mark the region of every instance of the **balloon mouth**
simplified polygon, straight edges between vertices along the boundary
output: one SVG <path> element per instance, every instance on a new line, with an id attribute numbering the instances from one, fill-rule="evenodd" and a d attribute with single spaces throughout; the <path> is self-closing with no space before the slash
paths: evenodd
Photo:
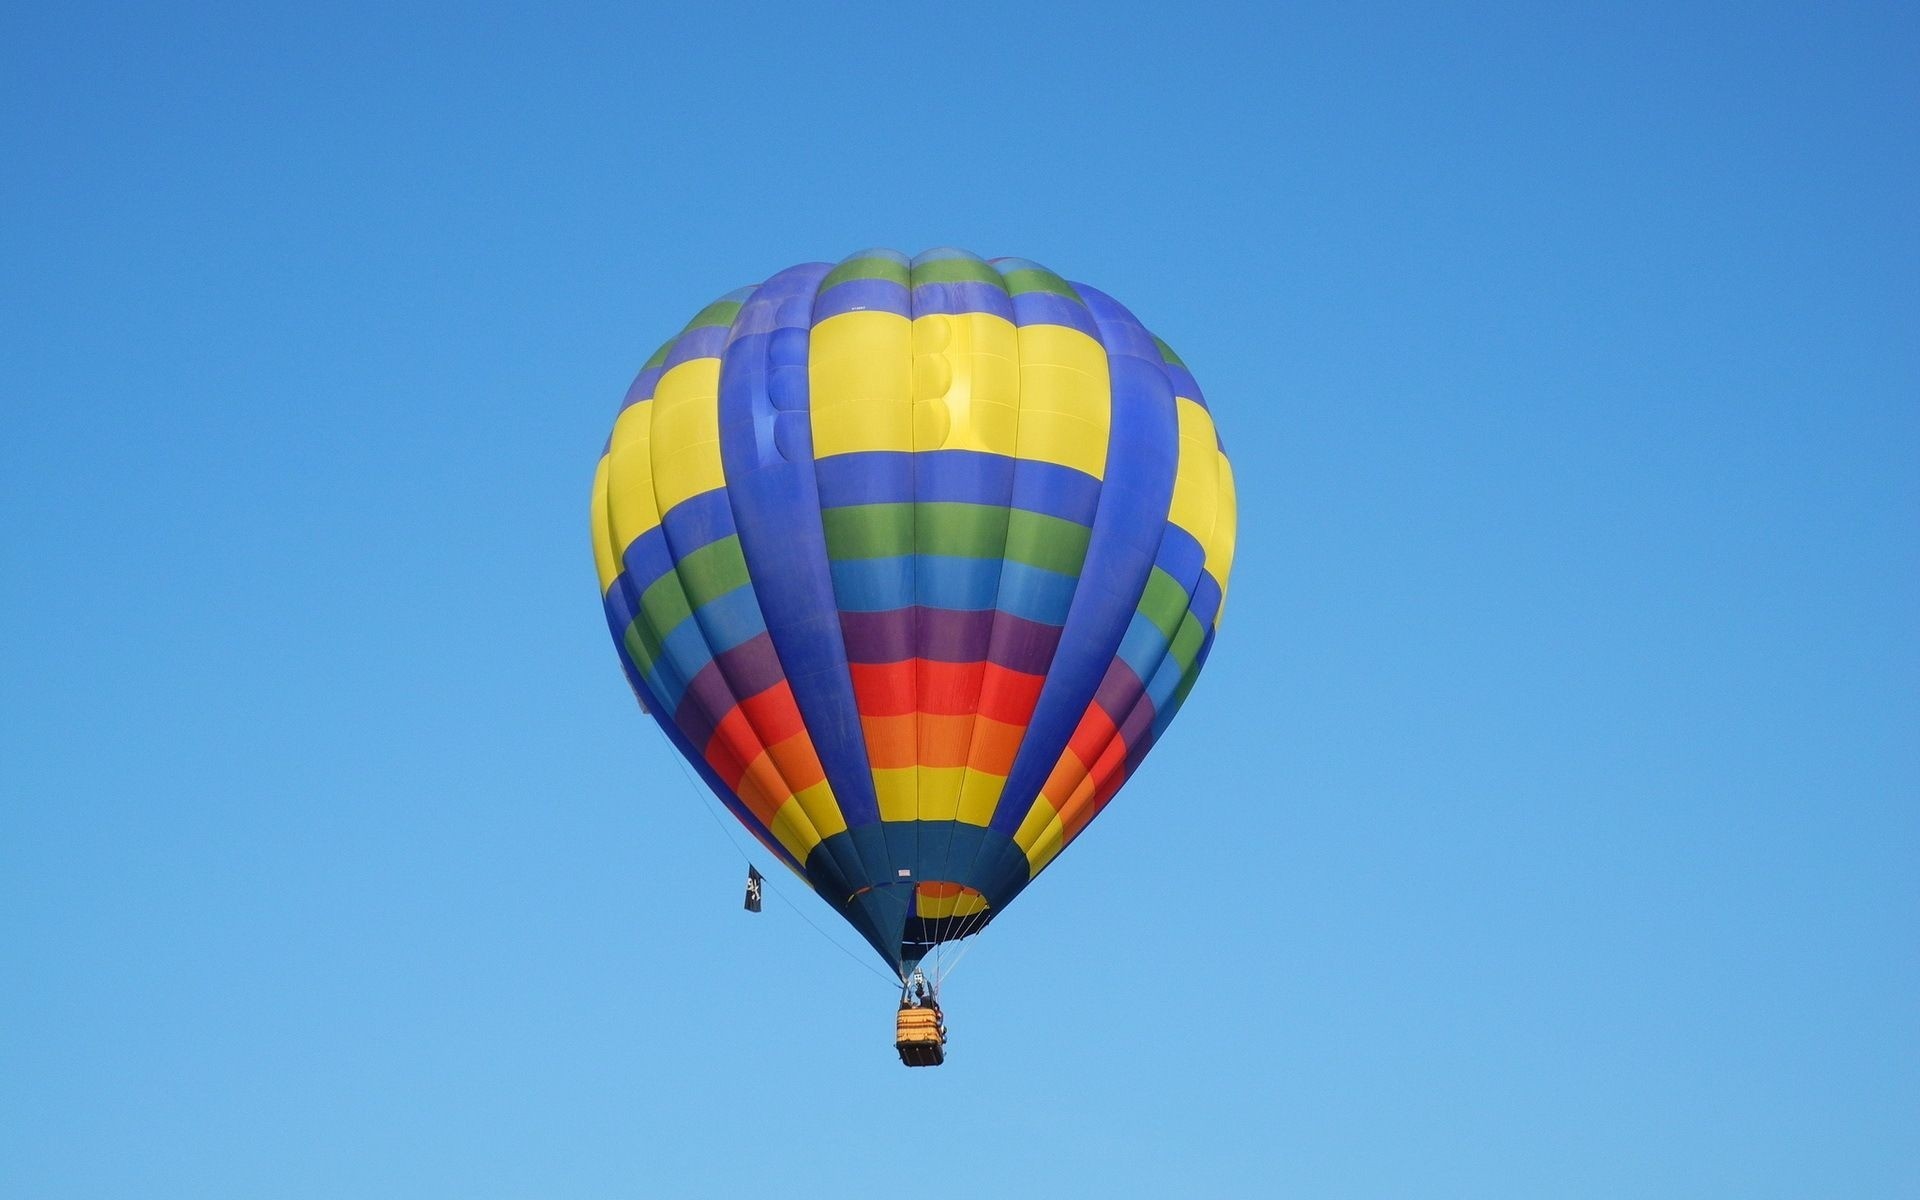
<path id="1" fill-rule="evenodd" d="M 974 888 L 956 882 L 933 881 L 919 883 L 914 892 L 914 916 L 928 920 L 971 917 L 984 913 L 990 907 L 985 897 Z"/>
<path id="2" fill-rule="evenodd" d="M 953 881 L 914 881 L 903 879 L 858 888 L 848 896 L 849 903 L 862 896 L 883 888 L 909 886 L 913 887 L 911 916 L 924 920 L 973 917 L 986 912 L 991 906 L 985 896 L 975 888 Z"/>

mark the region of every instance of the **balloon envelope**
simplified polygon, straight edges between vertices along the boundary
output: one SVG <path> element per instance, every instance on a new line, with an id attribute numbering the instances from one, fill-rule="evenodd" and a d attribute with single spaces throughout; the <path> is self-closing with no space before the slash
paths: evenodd
<path id="1" fill-rule="evenodd" d="M 594 477 L 592 536 L 606 616 L 632 688 L 675 746 L 739 820 L 902 972 L 938 943 L 974 933 L 999 914 L 1107 804 L 1181 707 L 1212 647 L 1235 544 L 1232 473 L 1200 389 L 1180 359 L 1112 298 L 1024 260 L 867 250 L 838 263 L 797 266 L 710 304 L 647 362 L 629 391 Z"/>

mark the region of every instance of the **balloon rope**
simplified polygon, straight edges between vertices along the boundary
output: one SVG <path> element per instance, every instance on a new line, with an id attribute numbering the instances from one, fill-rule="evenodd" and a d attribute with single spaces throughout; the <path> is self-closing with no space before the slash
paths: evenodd
<path id="1" fill-rule="evenodd" d="M 979 913 L 972 914 L 960 923 L 960 937 L 953 939 L 959 947 L 951 963 L 947 964 L 936 979 L 936 989 L 945 982 L 946 978 L 955 970 L 970 951 L 974 943 L 966 940 L 975 935 L 985 924 L 984 916 L 991 910 L 983 907 Z"/>
<path id="2" fill-rule="evenodd" d="M 856 954 L 830 935 L 778 887 L 772 882 L 778 873 L 771 869 L 761 874 L 763 885 L 780 899 L 825 940 L 861 966 L 892 986 L 897 982 L 904 983 L 904 976 L 897 980 L 884 974 L 862 956 Z M 714 808 L 718 803 L 694 775 L 669 742 L 667 748 L 670 756 L 700 799 L 699 806 L 714 822 L 735 850 L 750 867 L 754 867 L 753 860 Z"/>

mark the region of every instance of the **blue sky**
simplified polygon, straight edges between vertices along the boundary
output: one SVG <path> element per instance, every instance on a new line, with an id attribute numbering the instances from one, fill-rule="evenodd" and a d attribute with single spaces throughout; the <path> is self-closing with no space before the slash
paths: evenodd
<path id="1" fill-rule="evenodd" d="M 1920 1192 L 1920 433 L 1920 29 L 1910 7 L 1873 5 L 1079 6 L 432 7 L 14 5 L 0 20 L 0 315 L 5 331 L 0 564 L 0 1191 L 31 1198 L 850 1195 L 917 1181 L 931 1195 L 1430 1197 L 1898 1197 Z M 905 1072 L 889 1051 L 891 994 L 778 901 L 739 913 L 740 862 L 625 691 L 594 596 L 585 491 L 615 406 L 639 362 L 705 300 L 789 265 L 879 244 L 1031 257 L 1124 299 L 1195 368 L 1241 479 L 1242 548 L 1221 644 L 1183 716 L 1111 810 L 976 948 L 947 988 L 954 1056 L 941 1071 Z"/>

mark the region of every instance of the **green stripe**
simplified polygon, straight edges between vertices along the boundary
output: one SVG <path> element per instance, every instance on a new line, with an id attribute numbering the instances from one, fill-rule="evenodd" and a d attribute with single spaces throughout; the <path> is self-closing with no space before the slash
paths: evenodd
<path id="1" fill-rule="evenodd" d="M 683 328 L 680 332 L 662 344 L 643 365 L 642 370 L 663 365 L 673 348 L 686 333 L 694 329 L 711 326 L 731 326 L 741 307 L 741 301 L 722 299 L 711 303 L 698 312 Z"/>
<path id="2" fill-rule="evenodd" d="M 1165 362 L 1183 367 L 1187 366 L 1183 361 L 1165 341 L 1154 335 L 1153 339 Z"/>
<path id="3" fill-rule="evenodd" d="M 974 282 L 987 283 L 1004 290 L 1007 286 L 1000 274 L 984 262 L 969 258 L 938 259 L 914 266 L 911 273 L 912 284 Z"/>
<path id="4" fill-rule="evenodd" d="M 1171 642 L 1182 629 L 1182 616 L 1188 614 L 1189 593 L 1166 571 L 1156 565 L 1151 571 L 1137 611 L 1144 616 Z"/>
<path id="5" fill-rule="evenodd" d="M 1009 293 L 1014 296 L 1030 292 L 1047 292 L 1063 296 L 1083 303 L 1080 296 L 1065 279 L 1045 268 L 1029 267 L 1005 272 L 1002 277 Z"/>
<path id="6" fill-rule="evenodd" d="M 651 672 L 662 651 L 661 639 L 646 620 L 637 619 L 626 628 L 623 638 L 629 657 L 642 676 Z"/>
<path id="7" fill-rule="evenodd" d="M 1170 658 L 1178 664 L 1183 673 L 1191 667 L 1205 636 L 1205 628 L 1189 610 L 1180 622 L 1178 632 L 1172 640 L 1169 652 Z"/>
<path id="8" fill-rule="evenodd" d="M 688 323 L 687 331 L 699 328 L 714 326 L 731 326 L 742 305 L 739 300 L 716 300 L 704 308 Z"/>
<path id="9" fill-rule="evenodd" d="M 662 343 L 656 352 L 646 360 L 641 369 L 643 371 L 663 365 L 670 352 L 679 339 L 679 334 Z"/>
<path id="10" fill-rule="evenodd" d="M 1005 554 L 1006 559 L 1076 577 L 1084 564 L 1091 532 L 1087 527 L 1066 519 L 1022 509 L 1012 509 L 1010 517 Z"/>
<path id="11" fill-rule="evenodd" d="M 909 270 L 907 266 L 891 259 L 878 257 L 862 257 L 847 260 L 835 267 L 823 280 L 819 289 L 822 293 L 841 283 L 861 279 L 881 279 L 894 281 L 904 287 L 909 285 Z"/>
<path id="12" fill-rule="evenodd" d="M 747 584 L 750 579 L 737 535 L 730 535 L 691 552 L 677 561 L 675 570 L 685 591 L 685 602 L 696 611 L 712 600 Z"/>
<path id="13" fill-rule="evenodd" d="M 1065 575 L 1076 575 L 1084 562 L 1090 531 L 1082 525 L 1056 517 L 1001 506 L 945 502 L 901 503 L 844 506 L 821 511 L 829 557 L 836 560 L 891 558 L 917 553 L 1019 562 Z"/>
<path id="14" fill-rule="evenodd" d="M 688 602 L 685 590 L 677 574 L 669 573 L 648 586 L 641 596 L 640 609 L 636 622 L 651 631 L 670 631 L 691 615 L 691 607 Z"/>
<path id="15" fill-rule="evenodd" d="M 638 617 L 628 628 L 625 639 L 637 667 L 644 674 L 651 670 L 661 652 L 662 640 L 704 604 L 750 583 L 737 535 L 731 535 L 689 553 L 676 564 L 675 570 L 656 580 L 641 595 Z"/>

